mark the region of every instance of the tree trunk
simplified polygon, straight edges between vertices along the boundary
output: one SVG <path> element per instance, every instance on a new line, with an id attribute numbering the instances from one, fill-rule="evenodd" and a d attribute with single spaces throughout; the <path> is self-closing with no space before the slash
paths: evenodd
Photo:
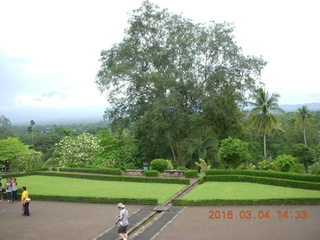
<path id="1" fill-rule="evenodd" d="M 264 134 L 264 157 L 266 158 L 267 157 L 266 150 L 266 134 Z"/>
<path id="2" fill-rule="evenodd" d="M 305 126 L 303 130 L 304 136 L 304 143 L 307 147 L 306 133 L 305 128 Z"/>

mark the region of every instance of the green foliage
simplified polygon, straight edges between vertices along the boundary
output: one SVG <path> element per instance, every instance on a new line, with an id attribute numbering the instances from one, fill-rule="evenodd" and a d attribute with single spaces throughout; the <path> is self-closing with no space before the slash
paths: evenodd
<path id="1" fill-rule="evenodd" d="M 9 167 L 10 171 L 23 171 L 36 168 L 41 167 L 42 163 L 41 160 L 42 156 L 42 152 L 37 152 L 29 148 L 30 146 L 23 144 L 19 139 L 15 138 L 9 138 L 0 140 L 0 160 L 6 163 L 7 167 Z"/>
<path id="2" fill-rule="evenodd" d="M 199 174 L 198 175 L 198 171 L 194 170 L 187 170 L 184 175 L 186 178 L 197 178 Z"/>
<path id="3" fill-rule="evenodd" d="M 241 175 L 256 176 L 261 177 L 276 178 L 294 180 L 299 181 L 316 182 L 320 182 L 320 176 L 315 175 L 301 174 L 294 173 L 269 171 L 257 170 L 235 170 L 215 169 L 211 169 L 206 171 L 206 175 Z"/>
<path id="4" fill-rule="evenodd" d="M 247 121 L 253 129 L 257 130 L 258 134 L 261 131 L 264 135 L 264 157 L 267 158 L 266 149 L 266 135 L 274 129 L 280 129 L 280 125 L 274 113 L 279 113 L 280 109 L 278 105 L 278 100 L 281 95 L 274 93 L 270 96 L 268 92 L 261 88 L 254 93 L 253 98 L 254 101 L 249 103 L 254 107 L 250 112 Z"/>
<path id="5" fill-rule="evenodd" d="M 98 154 L 101 150 L 98 139 L 92 135 L 87 133 L 85 133 L 75 137 L 65 136 L 60 142 L 55 145 L 54 157 L 60 166 L 71 167 L 86 167 L 91 165 Z"/>
<path id="6" fill-rule="evenodd" d="M 199 161 L 200 162 L 195 162 L 196 166 L 200 168 L 200 171 L 201 173 L 206 171 L 212 167 L 208 164 L 207 164 L 205 160 L 200 158 Z"/>
<path id="7" fill-rule="evenodd" d="M 248 147 L 249 143 L 241 141 L 240 139 L 237 139 L 230 137 L 229 138 L 222 140 L 221 145 L 219 149 L 219 153 L 221 157 L 221 160 L 227 168 L 236 168 L 241 164 L 247 162 L 251 159 L 251 156 L 249 152 Z"/>
<path id="8" fill-rule="evenodd" d="M 162 173 L 165 171 L 163 170 L 168 170 L 168 160 L 164 159 L 155 159 L 151 161 L 150 165 L 152 170 L 156 170 Z"/>
<path id="9" fill-rule="evenodd" d="M 248 182 L 266 184 L 280 186 L 296 188 L 309 189 L 316 190 L 320 190 L 320 183 L 318 182 L 310 182 L 293 180 L 285 179 L 280 179 L 264 177 L 260 177 L 243 175 L 209 175 L 203 177 L 203 181 L 205 182 L 210 181 L 233 182 Z"/>
<path id="10" fill-rule="evenodd" d="M 179 166 L 175 169 L 180 170 L 188 171 L 189 169 L 183 166 Z"/>
<path id="11" fill-rule="evenodd" d="M 163 183 L 182 184 L 186 184 L 186 185 L 190 184 L 190 180 L 188 179 L 167 178 L 151 177 L 146 178 L 144 177 L 139 177 L 119 176 L 95 175 L 93 174 L 89 175 L 83 174 L 75 174 L 56 172 L 37 172 L 36 175 L 50 176 L 67 177 L 71 178 L 90 179 L 96 180 L 113 181 L 135 182 L 158 183 Z M 36 173 L 32 173 L 33 175 Z"/>
<path id="12" fill-rule="evenodd" d="M 56 169 L 63 172 L 63 171 L 68 172 L 77 172 L 94 173 L 98 173 L 114 175 L 122 175 L 122 173 L 121 169 L 115 169 L 117 168 L 112 169 L 108 168 L 73 168 L 62 167 L 58 168 L 51 168 L 51 170 L 56 170 Z"/>
<path id="13" fill-rule="evenodd" d="M 308 167 L 308 172 L 312 174 L 320 174 L 320 163 L 318 162 L 317 162 L 313 164 Z"/>
<path id="14" fill-rule="evenodd" d="M 114 44 L 112 48 L 101 52 L 101 66 L 96 81 L 100 90 L 106 93 L 111 106 L 106 113 L 106 117 L 114 123 L 120 120 L 128 120 L 129 125 L 133 127 L 135 137 L 138 141 L 138 148 L 146 159 L 164 158 L 171 159 L 174 165 L 185 165 L 191 161 L 187 157 L 187 139 L 204 139 L 215 132 L 218 137 L 225 137 L 238 130 L 240 117 L 239 105 L 245 101 L 248 93 L 254 89 L 265 62 L 259 58 L 244 55 L 234 39 L 232 25 L 224 23 L 199 24 L 181 16 L 171 13 L 145 1 L 140 8 L 133 12 L 129 21 L 129 26 L 122 41 Z"/>
<path id="15" fill-rule="evenodd" d="M 292 146 L 291 151 L 292 155 L 298 158 L 299 162 L 303 164 L 306 168 L 313 163 L 316 155 L 314 150 L 311 148 L 303 144 L 296 144 Z"/>
<path id="16" fill-rule="evenodd" d="M 172 203 L 173 206 L 229 206 L 234 205 L 239 206 L 244 205 L 242 206 L 263 205 L 319 205 L 320 203 L 320 198 L 289 198 L 279 199 L 273 198 L 275 199 L 212 199 L 198 200 L 176 199 L 173 200 Z"/>
<path id="17" fill-rule="evenodd" d="M 42 195 L 32 194 L 32 200 L 51 201 L 72 202 L 93 203 L 115 204 L 116 204 L 120 202 L 127 205 L 127 204 L 138 205 L 155 205 L 159 204 L 157 199 L 149 198 L 140 199 L 136 198 L 112 198 L 98 197 L 66 196 L 62 196 Z"/>
<path id="18" fill-rule="evenodd" d="M 313 119 L 313 117 L 311 113 L 308 109 L 307 106 L 302 106 L 302 108 L 299 108 L 297 113 L 296 113 L 298 121 L 297 122 L 298 127 L 303 129 L 304 143 L 306 145 L 307 145 L 306 128 L 308 126 L 310 126 Z"/>
<path id="19" fill-rule="evenodd" d="M 5 139 L 9 137 L 12 137 L 13 135 L 13 131 L 11 129 L 11 122 L 8 118 L 3 115 L 1 115 L 0 118 L 0 139 Z"/>
<path id="20" fill-rule="evenodd" d="M 273 170 L 274 168 L 274 164 L 271 160 L 265 159 L 263 160 L 259 162 L 258 161 L 257 168 L 260 170 Z"/>
<path id="21" fill-rule="evenodd" d="M 158 177 L 159 176 L 159 172 L 155 170 L 146 170 L 148 171 L 144 171 L 144 176 L 151 177 Z"/>
<path id="22" fill-rule="evenodd" d="M 106 130 L 101 130 L 97 136 L 99 140 L 99 144 L 102 150 L 99 154 L 97 158 L 94 160 L 93 165 L 99 167 L 104 167 L 115 168 L 113 167 L 124 169 L 140 167 L 141 163 L 137 157 L 137 153 L 136 142 L 132 137 L 122 134 L 117 137 Z"/>
<path id="23" fill-rule="evenodd" d="M 276 171 L 287 172 L 289 172 L 297 163 L 297 159 L 290 155 L 283 154 L 278 156 L 277 157 L 274 162 L 274 167 Z"/>

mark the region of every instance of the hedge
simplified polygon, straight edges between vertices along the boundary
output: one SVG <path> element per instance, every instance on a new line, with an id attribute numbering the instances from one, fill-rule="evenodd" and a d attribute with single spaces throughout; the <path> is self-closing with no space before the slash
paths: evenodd
<path id="1" fill-rule="evenodd" d="M 33 200 L 55 201 L 69 202 L 73 202 L 94 203 L 116 204 L 120 202 L 126 204 L 147 205 L 155 205 L 159 204 L 157 199 L 149 198 L 144 199 L 132 198 L 114 198 L 94 197 L 74 196 L 61 196 L 41 195 L 31 194 L 30 197 Z M 20 199 L 19 193 L 18 195 L 18 199 Z"/>
<path id="2" fill-rule="evenodd" d="M 172 200 L 172 205 L 175 206 L 216 206 L 237 205 L 294 205 L 298 204 L 309 205 L 316 205 L 320 204 L 320 198 L 296 198 L 280 199 L 273 198 L 271 199 L 216 199 L 196 200 L 176 199 Z"/>
<path id="3" fill-rule="evenodd" d="M 184 176 L 188 178 L 197 178 L 198 176 L 198 171 L 196 170 L 187 170 L 186 172 L 185 170 Z"/>
<path id="4" fill-rule="evenodd" d="M 111 181 L 115 181 L 136 182 L 157 183 L 166 183 L 179 184 L 183 184 L 187 185 L 190 184 L 190 180 L 188 179 L 163 178 L 157 177 L 145 177 L 117 176 L 97 175 L 76 174 L 70 173 L 50 172 L 37 172 L 36 175 L 52 176 L 61 177 L 79 178 L 95 180 Z"/>
<path id="5" fill-rule="evenodd" d="M 320 175 L 311 175 L 294 173 L 280 172 L 261 170 L 234 170 L 214 169 L 210 169 L 205 172 L 207 176 L 208 175 L 245 175 L 263 177 L 267 177 L 285 179 L 301 181 L 316 182 L 320 183 Z"/>
<path id="6" fill-rule="evenodd" d="M 144 176 L 151 177 L 158 177 L 159 176 L 159 172 L 155 170 L 146 170 L 148 171 L 144 171 Z"/>
<path id="7" fill-rule="evenodd" d="M 203 182 L 211 181 L 226 182 L 249 182 L 265 184 L 281 186 L 287 187 L 300 188 L 305 189 L 320 190 L 320 183 L 308 182 L 302 181 L 298 181 L 286 179 L 271 178 L 261 177 L 250 176 L 240 175 L 209 175 L 203 177 Z"/>
<path id="8" fill-rule="evenodd" d="M 75 168 L 59 167 L 57 168 L 53 167 L 49 169 L 60 171 L 67 172 L 77 172 L 94 173 L 99 173 L 113 175 L 122 175 L 122 173 L 121 169 L 117 168 Z"/>

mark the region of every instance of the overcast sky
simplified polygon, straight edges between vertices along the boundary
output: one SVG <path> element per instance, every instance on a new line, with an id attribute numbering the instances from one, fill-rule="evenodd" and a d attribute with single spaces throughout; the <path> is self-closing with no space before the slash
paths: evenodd
<path id="1" fill-rule="evenodd" d="M 104 108 L 107 104 L 104 96 L 101 96 L 94 82 L 99 66 L 99 57 L 101 49 L 108 49 L 123 38 L 130 11 L 141 6 L 142 0 L 119 0 L 115 1 L 99 0 L 82 1 L 60 0 L 49 1 L 21 0 L 10 1 L 0 0 L 0 114 L 5 114 L 13 123 L 23 118 L 30 119 L 62 118 L 66 117 L 98 115 L 102 117 Z M 244 54 L 261 56 L 269 63 L 262 73 L 262 79 L 268 91 L 281 93 L 280 104 L 298 104 L 320 102 L 319 60 L 320 52 L 320 22 L 319 5 L 317 0 L 215 0 L 152 0 L 160 7 L 192 19 L 196 22 L 225 21 L 235 24 L 235 40 L 243 49 Z"/>

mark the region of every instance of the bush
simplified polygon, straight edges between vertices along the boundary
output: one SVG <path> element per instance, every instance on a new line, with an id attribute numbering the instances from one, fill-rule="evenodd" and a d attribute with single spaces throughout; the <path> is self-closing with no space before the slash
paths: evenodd
<path id="1" fill-rule="evenodd" d="M 197 200 L 177 199 L 173 199 L 172 201 L 172 205 L 175 206 L 219 206 L 242 205 L 294 205 L 298 204 L 309 205 L 316 205 L 320 204 L 320 198 L 290 198 L 286 199 L 215 199 Z"/>
<path id="2" fill-rule="evenodd" d="M 316 163 L 315 163 L 308 167 L 308 172 L 312 174 L 320 174 L 320 163 L 318 162 Z"/>
<path id="3" fill-rule="evenodd" d="M 258 161 L 257 168 L 260 170 L 274 170 L 274 165 L 273 161 L 268 159 L 265 159 L 263 160 L 259 162 Z"/>
<path id="4" fill-rule="evenodd" d="M 305 173 L 305 168 L 303 164 L 301 163 L 297 163 L 295 164 L 291 167 L 290 172 L 299 173 Z"/>
<path id="5" fill-rule="evenodd" d="M 218 175 L 216 176 L 211 175 L 207 176 L 204 176 L 203 182 L 204 181 L 205 182 L 209 181 L 232 182 L 248 182 L 266 184 L 280 186 L 296 188 L 309 189 L 316 190 L 320 190 L 320 183 L 310 182 L 291 180 L 285 179 L 281 179 L 262 177 L 251 176 L 241 175 Z"/>
<path id="6" fill-rule="evenodd" d="M 290 155 L 283 154 L 278 156 L 277 156 L 274 162 L 274 164 L 275 170 L 283 172 L 289 172 L 297 162 L 296 158 Z"/>
<path id="7" fill-rule="evenodd" d="M 273 171 L 255 170 L 232 170 L 216 169 L 213 169 L 206 171 L 206 175 L 245 175 L 252 176 L 265 177 L 274 178 L 287 179 L 301 181 L 316 182 L 320 182 L 320 176 L 316 175 L 301 174 L 293 173 L 277 172 Z"/>
<path id="8" fill-rule="evenodd" d="M 63 173 L 59 172 L 34 172 L 36 173 L 32 173 L 32 175 L 39 175 L 50 176 L 65 177 L 76 178 L 89 179 L 107 181 L 118 181 L 133 182 L 137 182 L 158 183 L 165 183 L 182 184 L 186 184 L 186 185 L 190 184 L 190 180 L 188 179 L 167 178 L 151 177 L 146 178 L 142 177 L 121 176 L 96 175 L 90 174 L 92 175 L 80 174 Z"/>
<path id="9" fill-rule="evenodd" d="M 188 178 L 197 178 L 198 176 L 198 171 L 194 170 L 189 170 L 185 172 L 184 176 Z"/>
<path id="10" fill-rule="evenodd" d="M 155 159 L 151 161 L 150 165 L 152 170 L 156 170 L 162 173 L 163 173 L 165 169 L 166 171 L 168 168 L 168 160 L 164 159 Z"/>
<path id="11" fill-rule="evenodd" d="M 181 166 L 179 166 L 175 169 L 180 170 L 188 171 L 189 170 L 187 167 Z"/>
<path id="12" fill-rule="evenodd" d="M 155 170 L 146 170 L 148 171 L 144 171 L 144 176 L 151 177 L 158 177 L 159 176 L 159 172 Z"/>
<path id="13" fill-rule="evenodd" d="M 219 153 L 222 161 L 227 168 L 236 168 L 243 163 L 248 162 L 251 158 L 251 156 L 248 149 L 249 144 L 246 142 L 241 141 L 240 139 L 237 139 L 230 137 L 229 138 L 222 140 L 221 145 L 219 149 Z"/>
<path id="14" fill-rule="evenodd" d="M 122 171 L 118 168 L 68 168 L 64 167 L 66 168 L 57 168 L 58 171 L 71 172 L 79 172 L 94 173 L 98 173 L 114 175 L 122 175 Z"/>
<path id="15" fill-rule="evenodd" d="M 159 200 L 155 199 L 146 199 L 126 198 L 111 198 L 95 197 L 91 197 L 71 196 L 60 196 L 42 195 L 38 195 L 32 194 L 32 199 L 35 200 L 55 201 L 70 202 L 77 202 L 94 203 L 98 203 L 115 204 L 120 202 L 125 204 L 144 205 L 157 205 Z"/>

